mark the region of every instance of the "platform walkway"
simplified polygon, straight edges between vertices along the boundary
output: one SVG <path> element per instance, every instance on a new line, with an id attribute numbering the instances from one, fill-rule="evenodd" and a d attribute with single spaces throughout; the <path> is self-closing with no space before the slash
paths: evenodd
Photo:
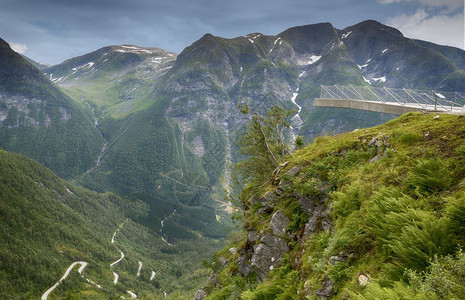
<path id="1" fill-rule="evenodd" d="M 408 112 L 426 112 L 437 113 L 460 114 L 465 114 L 465 93 L 453 92 L 427 91 L 408 89 L 397 89 L 393 88 L 362 86 L 336 86 L 321 86 L 320 97 L 314 100 L 313 106 L 320 107 L 349 108 L 397 115 L 401 115 Z"/>

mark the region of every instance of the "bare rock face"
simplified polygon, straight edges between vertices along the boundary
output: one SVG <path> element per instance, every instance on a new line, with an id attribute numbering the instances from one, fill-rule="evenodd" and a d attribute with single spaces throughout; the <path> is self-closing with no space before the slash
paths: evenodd
<path id="1" fill-rule="evenodd" d="M 239 255 L 236 262 L 238 269 L 238 271 L 245 277 L 249 275 L 253 270 L 251 266 L 248 263 L 248 261 L 246 257 L 242 255 Z"/>
<path id="2" fill-rule="evenodd" d="M 269 226 L 272 231 L 274 235 L 281 236 L 285 234 L 286 233 L 286 229 L 289 223 L 289 220 L 282 211 L 283 210 L 278 210 L 272 217 Z"/>
<path id="3" fill-rule="evenodd" d="M 327 231 L 330 230 L 332 223 L 331 217 L 329 216 L 328 211 L 322 206 L 324 205 L 317 205 L 309 215 L 309 219 L 305 225 L 304 234 L 305 236 L 309 236 L 312 234 L 321 230 Z"/>
<path id="4" fill-rule="evenodd" d="M 276 194 L 270 192 L 266 192 L 264 196 L 259 198 L 258 201 L 262 207 L 259 209 L 259 213 L 261 214 L 270 213 L 273 211 L 275 203 L 275 200 L 277 196 Z"/>
<path id="5" fill-rule="evenodd" d="M 281 264 L 283 255 L 290 250 L 289 249 L 287 243 L 284 239 L 279 237 L 267 234 L 261 239 L 259 244 L 254 246 L 254 249 L 251 261 L 251 265 L 256 272 L 258 276 L 259 280 L 264 281 L 267 277 L 268 273 L 275 268 L 279 267 Z"/>
<path id="6" fill-rule="evenodd" d="M 312 199 L 308 198 L 309 197 L 301 196 L 303 197 L 299 197 L 299 204 L 304 212 L 308 214 L 306 215 L 311 215 L 311 214 L 314 209 L 314 205 Z"/>
<path id="7" fill-rule="evenodd" d="M 253 244 L 254 243 L 259 240 L 259 236 L 256 231 L 249 231 L 247 235 L 247 241 Z"/>

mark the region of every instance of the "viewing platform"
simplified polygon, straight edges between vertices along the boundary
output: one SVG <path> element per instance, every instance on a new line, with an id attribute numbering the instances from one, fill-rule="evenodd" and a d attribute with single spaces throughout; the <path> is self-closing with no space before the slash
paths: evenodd
<path id="1" fill-rule="evenodd" d="M 313 106 L 319 107 L 349 108 L 353 109 L 377 112 L 397 115 L 401 115 L 408 112 L 425 112 L 455 114 L 465 114 L 465 93 L 416 90 L 410 89 L 402 89 L 381 87 L 361 86 L 341 86 L 337 85 L 333 86 L 325 86 L 321 85 L 320 97 L 314 100 Z"/>

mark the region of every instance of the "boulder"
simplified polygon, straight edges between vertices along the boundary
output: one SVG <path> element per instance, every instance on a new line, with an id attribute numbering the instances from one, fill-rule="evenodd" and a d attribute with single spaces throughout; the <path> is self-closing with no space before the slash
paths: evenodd
<path id="1" fill-rule="evenodd" d="M 285 234 L 286 233 L 286 229 L 289 223 L 289 220 L 282 211 L 283 210 L 279 210 L 275 213 L 274 213 L 271 219 L 269 226 L 272 231 L 274 235 L 281 236 Z"/>
<path id="2" fill-rule="evenodd" d="M 233 247 L 229 249 L 228 248 L 228 252 L 232 255 L 235 255 L 237 253 L 237 249 Z"/>
<path id="3" fill-rule="evenodd" d="M 387 155 L 388 149 L 389 148 L 385 148 L 383 152 L 381 153 L 379 153 L 369 161 L 369 163 L 373 163 L 379 160 Z"/>
<path id="4" fill-rule="evenodd" d="M 275 268 L 280 267 L 284 253 L 288 252 L 289 249 L 285 240 L 279 237 L 271 235 L 266 235 L 261 239 L 259 244 L 254 246 L 254 250 L 251 261 L 251 265 L 256 272 L 260 281 L 266 280 L 269 272 Z"/>

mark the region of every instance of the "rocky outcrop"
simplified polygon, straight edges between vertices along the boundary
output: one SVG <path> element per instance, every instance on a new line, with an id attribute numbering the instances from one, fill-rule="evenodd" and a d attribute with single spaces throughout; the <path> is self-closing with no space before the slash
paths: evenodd
<path id="1" fill-rule="evenodd" d="M 285 216 L 281 209 L 279 210 L 275 213 L 274 213 L 271 219 L 270 224 L 269 226 L 275 236 L 282 236 L 286 233 L 286 229 L 289 223 L 289 219 Z"/>
<path id="2" fill-rule="evenodd" d="M 261 280 L 265 280 L 269 272 L 274 269 L 281 265 L 283 255 L 288 252 L 289 248 L 286 241 L 282 238 L 273 235 L 265 234 L 260 240 L 259 244 L 255 245 L 253 249 L 253 253 L 251 261 L 251 265 L 256 272 L 259 279 Z"/>

